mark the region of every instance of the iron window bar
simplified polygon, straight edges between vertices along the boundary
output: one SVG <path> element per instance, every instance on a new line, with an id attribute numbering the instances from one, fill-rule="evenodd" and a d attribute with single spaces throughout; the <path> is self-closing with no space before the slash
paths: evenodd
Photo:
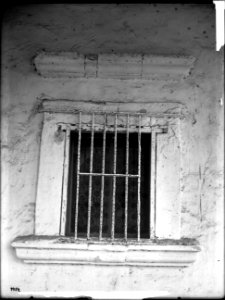
<path id="1" fill-rule="evenodd" d="M 90 239 L 90 228 L 91 214 L 92 196 L 92 176 L 89 176 L 89 184 L 88 201 L 88 217 L 87 234 L 87 239 Z M 93 160 L 94 142 L 94 112 L 92 115 L 92 123 L 91 134 L 90 157 L 90 171 L 88 172 L 92 173 L 93 169 Z"/>
<path id="2" fill-rule="evenodd" d="M 114 240 L 115 222 L 115 205 L 116 187 L 116 175 L 115 177 L 116 172 L 117 154 L 117 113 L 115 116 L 114 133 L 114 152 L 113 157 L 114 155 L 113 164 L 113 184 L 112 201 L 112 218 L 111 233 L 111 237 L 112 241 Z"/>
<path id="3" fill-rule="evenodd" d="M 105 163 L 106 145 L 106 122 L 107 118 L 105 113 L 104 121 L 105 120 L 104 126 L 103 137 L 102 155 L 102 171 L 101 175 L 99 174 L 101 177 L 101 192 L 100 209 L 100 219 L 99 236 L 99 240 L 102 240 L 102 236 L 103 222 L 103 218 L 104 200 L 104 192 L 105 174 Z"/>
<path id="4" fill-rule="evenodd" d="M 138 118 L 139 125 L 138 130 L 138 191 L 137 208 L 137 225 L 138 229 L 137 236 L 137 240 L 140 241 L 140 229 L 141 215 L 140 211 L 141 203 L 140 195 L 141 177 L 141 115 L 139 115 Z"/>
<path id="5" fill-rule="evenodd" d="M 76 186 L 75 213 L 75 220 L 74 239 L 78 239 L 79 198 L 80 186 L 80 176 L 89 176 L 88 193 L 88 206 L 87 229 L 87 240 L 94 238 L 90 237 L 91 217 L 92 195 L 92 176 L 101 176 L 100 210 L 99 231 L 98 241 L 102 241 L 104 196 L 104 185 L 105 177 L 112 177 L 113 180 L 111 227 L 111 241 L 117 240 L 115 237 L 115 213 L 116 191 L 116 178 L 120 177 L 125 179 L 125 201 L 124 224 L 124 240 L 127 241 L 128 221 L 128 178 L 137 178 L 138 189 L 137 202 L 137 241 L 140 242 L 141 205 L 140 189 L 141 183 L 141 135 L 144 127 L 147 128 L 149 133 L 151 133 L 151 159 L 150 194 L 150 223 L 150 239 L 155 238 L 155 210 L 156 188 L 156 142 L 158 133 L 164 133 L 167 129 L 164 127 L 142 126 L 142 116 L 146 116 L 146 113 L 138 113 L 116 112 L 107 113 L 97 112 L 92 112 L 92 120 L 91 124 L 86 124 L 91 130 L 90 157 L 89 172 L 80 172 L 81 146 L 81 142 L 83 126 L 82 120 L 82 116 L 89 113 L 78 111 L 78 124 L 66 124 L 62 123 L 58 124 L 66 133 L 66 137 L 64 161 L 64 171 L 68 166 L 68 157 L 69 139 L 71 130 L 78 130 L 77 157 Z M 95 124 L 95 116 L 99 114 L 104 116 L 104 124 L 100 127 L 103 132 L 102 151 L 102 168 L 101 172 L 93 172 L 93 161 L 94 141 L 95 125 L 99 128 L 98 123 Z M 113 173 L 105 173 L 106 145 L 106 133 L 112 129 L 112 125 L 107 125 L 107 115 L 114 115 L 114 124 L 113 128 L 114 136 L 113 159 Z M 138 174 L 129 174 L 129 134 L 132 132 L 138 132 Z M 117 135 L 118 131 L 122 131 L 126 133 L 126 149 L 125 174 L 117 173 L 116 171 L 117 159 Z M 66 193 L 65 193 L 68 174 L 64 172 L 63 189 L 61 216 L 61 224 L 60 233 L 65 235 L 65 227 Z M 123 115 L 124 119 L 126 116 L 126 126 L 118 127 L 118 115 Z M 131 127 L 130 120 L 130 116 L 138 118 L 138 125 Z"/>
<path id="6" fill-rule="evenodd" d="M 80 170 L 80 159 L 81 141 L 81 125 L 82 119 L 81 121 L 82 116 L 80 111 L 79 114 L 79 124 L 78 137 L 78 141 L 77 158 L 77 174 L 76 191 L 76 201 L 75 218 L 75 239 L 77 239 L 78 220 L 78 210 L 79 198 L 79 194 L 80 176 L 79 174 Z"/>
<path id="7" fill-rule="evenodd" d="M 125 174 L 109 173 L 90 173 L 84 172 L 80 172 L 76 174 L 79 174 L 77 175 L 96 176 L 101 176 L 118 177 L 137 178 L 140 176 L 137 174 Z"/>
<path id="8" fill-rule="evenodd" d="M 127 114 L 127 120 L 126 137 L 126 169 L 125 186 L 125 215 L 124 236 L 126 242 L 127 240 L 127 234 L 128 212 L 128 189 L 129 167 L 129 114 Z"/>

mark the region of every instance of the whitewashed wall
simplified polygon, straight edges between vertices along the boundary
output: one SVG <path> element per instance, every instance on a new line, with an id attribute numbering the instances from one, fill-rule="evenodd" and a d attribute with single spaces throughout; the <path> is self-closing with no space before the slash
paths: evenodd
<path id="1" fill-rule="evenodd" d="M 223 86 L 222 62 L 223 50 L 215 52 L 215 13 L 213 5 L 160 5 L 36 5 L 16 7 L 7 13 L 4 20 L 2 52 L 2 179 L 2 291 L 4 296 L 19 297 L 17 289 L 29 295 L 37 293 L 56 292 L 61 294 L 65 292 L 94 291 L 148 291 L 149 296 L 162 293 L 172 296 L 223 296 L 223 257 L 222 253 L 223 237 L 222 227 L 223 211 L 223 108 L 220 100 L 222 96 Z M 50 265 L 25 264 L 16 258 L 14 249 L 9 245 L 16 236 L 34 234 L 36 188 L 39 158 L 40 137 L 42 126 L 42 115 L 37 113 L 40 99 L 44 97 L 90 101 L 132 101 L 136 102 L 151 101 L 177 101 L 185 104 L 192 115 L 183 133 L 184 161 L 181 185 L 182 193 L 181 236 L 195 238 L 199 241 L 201 249 L 196 262 L 188 268 L 156 268 L 92 266 Z M 46 79 L 35 73 L 32 58 L 43 49 L 47 51 L 74 51 L 82 53 L 138 53 L 168 55 L 182 54 L 194 56 L 196 61 L 190 75 L 185 81 L 175 82 L 126 80 L 94 78 L 71 79 L 65 78 Z"/>

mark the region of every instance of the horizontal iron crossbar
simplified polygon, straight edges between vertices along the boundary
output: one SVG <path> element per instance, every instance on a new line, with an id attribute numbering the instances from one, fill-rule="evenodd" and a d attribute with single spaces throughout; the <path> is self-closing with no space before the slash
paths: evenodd
<path id="1" fill-rule="evenodd" d="M 118 177 L 127 177 L 138 178 L 141 176 L 137 174 L 117 174 L 111 173 L 113 174 L 103 173 L 91 173 L 81 172 L 76 173 L 79 175 L 94 176 L 108 176 L 115 177 L 113 176 Z"/>

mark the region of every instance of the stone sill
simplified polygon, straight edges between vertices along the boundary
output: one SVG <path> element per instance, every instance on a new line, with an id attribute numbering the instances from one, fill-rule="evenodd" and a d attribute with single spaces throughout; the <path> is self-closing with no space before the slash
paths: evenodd
<path id="1" fill-rule="evenodd" d="M 146 267 L 150 266 L 165 267 L 186 267 L 195 261 L 197 253 L 200 249 L 192 240 L 185 239 L 183 240 L 164 240 L 139 243 L 130 241 L 129 243 L 116 242 L 112 243 L 108 242 L 88 242 L 84 240 L 75 240 L 69 237 L 45 236 L 25 236 L 21 237 L 17 237 L 12 243 L 12 247 L 16 248 L 16 255 L 26 263 L 49 263 L 54 264 L 105 265 L 132 266 L 142 266 Z"/>

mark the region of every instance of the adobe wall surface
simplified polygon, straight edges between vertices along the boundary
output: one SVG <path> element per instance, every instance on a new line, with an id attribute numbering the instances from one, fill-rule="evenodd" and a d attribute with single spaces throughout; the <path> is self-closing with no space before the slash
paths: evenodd
<path id="1" fill-rule="evenodd" d="M 2 219 L 2 290 L 3 296 L 15 297 L 20 295 L 15 291 L 11 291 L 12 286 L 30 294 L 56 291 L 63 294 L 64 291 L 138 291 L 165 292 L 171 296 L 191 297 L 196 296 L 223 296 L 223 232 L 221 228 L 223 221 L 223 116 L 224 108 L 220 101 L 223 91 L 223 51 L 215 52 L 215 11 L 213 5 L 162 5 L 63 5 L 31 5 L 16 7 L 5 15 L 2 40 Z M 182 192 L 181 237 L 196 238 L 199 242 L 201 250 L 195 263 L 187 268 L 122 267 L 28 264 L 18 260 L 10 244 L 15 236 L 34 234 L 35 203 L 39 156 L 40 138 L 42 126 L 42 114 L 37 113 L 42 98 L 92 101 L 103 101 L 105 106 L 110 101 L 132 102 L 161 101 L 181 102 L 186 105 L 190 113 L 188 123 L 182 135 L 184 146 L 184 160 L 181 186 Z M 85 54 L 114 53 L 176 55 L 193 55 L 196 60 L 188 78 L 179 82 L 171 82 L 152 80 L 128 80 L 93 78 L 43 78 L 35 71 L 32 58 L 40 51 L 73 51 Z"/>

